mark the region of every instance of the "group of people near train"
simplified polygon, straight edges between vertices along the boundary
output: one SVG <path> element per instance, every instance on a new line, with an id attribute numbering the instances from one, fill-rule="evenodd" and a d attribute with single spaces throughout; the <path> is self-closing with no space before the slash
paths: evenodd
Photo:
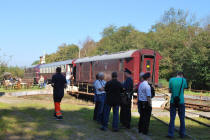
<path id="1" fill-rule="evenodd" d="M 140 81 L 136 88 L 133 86 L 132 73 L 129 69 L 125 69 L 125 78 L 126 80 L 122 83 L 118 81 L 118 75 L 116 71 L 111 74 L 112 79 L 106 82 L 104 79 L 104 74 L 105 73 L 101 72 L 96 75 L 96 80 L 94 83 L 94 87 L 95 97 L 94 95 L 95 106 L 93 118 L 96 121 L 101 125 L 100 129 L 103 131 L 106 131 L 108 127 L 109 117 L 111 109 L 113 110 L 113 116 L 112 127 L 114 132 L 117 132 L 122 127 L 130 129 L 131 125 L 131 101 L 133 94 L 135 88 L 138 94 L 138 109 L 140 116 L 138 126 L 139 133 L 148 134 L 151 113 L 152 111 L 152 102 L 151 98 L 152 94 L 152 89 L 148 82 L 150 77 L 150 73 L 140 73 Z M 170 107 L 170 120 L 167 138 L 174 138 L 174 123 L 176 115 L 176 109 L 178 109 L 178 113 L 180 120 L 180 127 L 179 134 L 182 139 L 185 135 L 185 117 L 184 94 L 184 89 L 187 88 L 187 83 L 185 78 L 183 78 L 183 72 L 178 72 L 176 77 L 171 78 L 169 82 L 169 90 L 171 94 Z M 53 95 L 55 110 L 54 115 L 58 121 L 64 119 L 61 112 L 60 105 L 61 101 L 64 95 L 64 89 L 67 85 L 66 78 L 61 73 L 61 69 L 59 66 L 56 70 L 56 74 L 52 76 Z M 118 126 L 120 121 L 121 127 Z"/>
<path id="2" fill-rule="evenodd" d="M 122 83 L 119 82 L 117 72 L 113 72 L 111 75 L 112 79 L 108 82 L 104 81 L 104 74 L 105 73 L 101 72 L 96 75 L 96 81 L 94 82 L 95 94 L 95 104 L 94 115 L 93 119 L 97 121 L 98 123 L 102 125 L 100 129 L 104 131 L 106 131 L 108 126 L 110 110 L 112 109 L 113 111 L 113 118 L 112 127 L 114 132 L 116 132 L 120 129 L 118 125 L 120 121 L 121 127 L 128 128 L 129 130 L 131 123 L 131 101 L 134 89 L 133 84 L 132 76 L 132 72 L 130 70 L 126 69 L 125 69 L 124 73 L 125 77 L 125 81 Z M 138 95 L 138 105 L 140 116 L 141 116 L 139 120 L 139 132 L 144 134 L 148 134 L 149 123 L 152 109 L 151 98 L 151 88 L 149 84 L 148 85 L 148 80 L 150 77 L 150 73 L 141 73 L 140 76 L 140 85 L 139 83 L 137 87 Z M 120 109 L 120 113 L 119 115 L 119 111 Z"/>

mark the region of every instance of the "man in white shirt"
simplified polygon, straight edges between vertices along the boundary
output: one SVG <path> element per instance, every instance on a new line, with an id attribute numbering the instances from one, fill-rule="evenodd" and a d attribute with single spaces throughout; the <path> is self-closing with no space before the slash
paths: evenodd
<path id="1" fill-rule="evenodd" d="M 97 116 L 96 119 L 98 123 L 102 123 L 103 117 L 103 113 L 105 98 L 106 96 L 104 86 L 105 88 L 106 82 L 104 79 L 104 73 L 100 72 L 98 76 L 99 76 L 99 80 L 96 80 L 94 86 L 95 84 L 96 96 L 96 102 L 98 102 L 98 106 L 96 116 Z"/>
<path id="2" fill-rule="evenodd" d="M 93 93 L 94 91 L 94 100 L 95 106 L 94 111 L 93 120 L 95 120 L 96 122 L 97 116 L 97 111 L 99 102 L 96 100 L 96 88 L 95 84 L 97 80 L 98 82 L 99 78 L 99 74 L 96 74 L 96 79 L 93 84 L 94 88 Z"/>
<path id="3" fill-rule="evenodd" d="M 149 84 L 148 85 L 148 80 L 150 77 L 150 73 L 145 73 L 143 76 L 144 81 L 139 85 L 138 92 L 138 104 L 140 111 L 140 116 L 138 130 L 139 128 L 139 133 L 142 133 L 146 135 L 148 134 L 149 125 L 152 108 L 151 97 L 151 88 Z"/>

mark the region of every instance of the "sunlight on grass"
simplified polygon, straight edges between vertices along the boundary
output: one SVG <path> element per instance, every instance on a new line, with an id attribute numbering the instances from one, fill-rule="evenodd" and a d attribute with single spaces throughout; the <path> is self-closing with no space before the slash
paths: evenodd
<path id="1" fill-rule="evenodd" d="M 198 139 L 210 139 L 210 134 L 209 136 L 210 128 L 199 124 L 190 120 L 186 119 L 185 118 L 186 131 L 188 134 Z M 180 125 L 180 123 L 179 118 L 177 117 L 176 116 L 175 125 L 178 129 Z M 160 119 L 165 121 L 165 122 L 169 123 L 170 119 L 169 117 L 159 117 Z M 206 122 L 208 122 L 207 120 Z"/>
<path id="2" fill-rule="evenodd" d="M 53 116 L 54 108 L 52 100 L 52 95 L 39 95 L 39 97 L 35 97 L 33 101 L 33 96 L 21 97 L 16 98 L 12 96 L 12 99 L 21 100 L 21 102 L 14 102 L 9 104 L 0 102 L 0 140 L 19 139 L 53 139 L 57 140 L 76 139 L 88 140 L 86 139 L 96 140 L 100 139 L 105 140 L 109 139 L 120 140 L 128 140 L 132 138 L 126 133 L 128 133 L 137 139 L 142 139 L 139 135 L 137 128 L 138 128 L 138 117 L 132 117 L 132 121 L 131 123 L 132 127 L 130 130 L 124 129 L 120 129 L 119 133 L 114 133 L 111 131 L 112 119 L 112 112 L 110 116 L 109 127 L 108 132 L 103 132 L 99 130 L 101 126 L 92 120 L 93 110 L 94 106 L 87 106 L 88 102 L 73 99 L 66 95 L 65 96 L 63 101 L 61 107 L 64 117 L 64 121 L 56 121 Z M 161 139 L 165 139 L 166 134 L 167 136 L 168 127 L 163 124 L 152 117 L 151 116 L 150 127 L 149 131 L 151 135 L 150 137 L 157 140 Z M 207 134 L 208 134 L 209 129 L 202 126 L 191 121 L 186 121 L 187 128 L 187 132 L 191 135 L 198 137 L 195 135 L 202 135 L 202 138 L 209 138 Z M 167 122 L 169 121 L 169 117 L 164 117 L 160 118 Z M 176 125 L 179 125 L 178 119 L 176 119 Z M 175 133 L 176 138 L 178 138 L 178 133 Z"/>

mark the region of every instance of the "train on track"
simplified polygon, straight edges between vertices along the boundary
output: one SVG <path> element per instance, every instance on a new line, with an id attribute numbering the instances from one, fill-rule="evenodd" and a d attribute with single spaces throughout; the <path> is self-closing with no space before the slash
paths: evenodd
<path id="1" fill-rule="evenodd" d="M 105 80 L 107 81 L 111 79 L 111 73 L 115 70 L 118 74 L 118 78 L 121 82 L 125 80 L 124 75 L 124 69 L 128 69 L 132 72 L 132 76 L 134 83 L 134 85 L 138 84 L 139 80 L 139 72 L 151 72 L 151 77 L 150 81 L 153 85 L 158 86 L 159 70 L 159 64 L 161 59 L 162 59 L 161 55 L 157 52 L 153 50 L 149 49 L 142 49 L 140 50 L 132 50 L 110 54 L 96 55 L 98 56 L 80 58 L 76 59 L 57 62 L 46 64 L 41 64 L 33 66 L 26 68 L 23 80 L 26 83 L 30 84 L 37 83 L 41 76 L 43 76 L 45 80 L 50 83 L 50 79 L 55 72 L 56 67 L 61 67 L 63 75 L 69 75 L 73 77 L 71 83 L 72 86 L 78 87 L 79 91 L 83 91 L 89 93 L 93 93 L 93 85 L 92 85 L 95 80 L 95 75 L 100 72 L 104 72 L 105 76 Z"/>

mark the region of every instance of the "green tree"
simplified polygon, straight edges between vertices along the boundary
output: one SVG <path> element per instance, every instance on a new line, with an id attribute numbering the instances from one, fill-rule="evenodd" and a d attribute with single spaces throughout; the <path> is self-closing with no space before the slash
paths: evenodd
<path id="1" fill-rule="evenodd" d="M 207 89 L 209 71 L 210 67 L 208 60 L 209 60 L 209 47 L 208 49 L 209 43 L 209 34 L 197 25 L 200 25 L 193 19 L 195 18 L 190 18 L 188 13 L 182 10 L 176 10 L 172 8 L 168 10 L 170 11 L 166 11 L 161 21 L 152 27 L 151 32 L 153 36 L 154 41 L 153 46 L 154 49 L 159 51 L 163 57 L 163 59 L 160 64 L 160 76 L 168 79 L 175 73 L 179 70 L 183 70 L 188 81 L 193 88 L 202 89 Z"/>
<path id="2" fill-rule="evenodd" d="M 40 60 L 37 60 L 33 62 L 32 65 L 35 65 L 40 64 Z"/>
<path id="3" fill-rule="evenodd" d="M 96 54 L 96 46 L 97 48 L 95 41 L 93 40 L 89 37 L 87 37 L 87 38 L 82 44 L 82 49 L 80 51 L 80 56 L 83 57 L 92 56 Z"/>
<path id="4" fill-rule="evenodd" d="M 63 45 L 59 46 L 57 51 L 56 52 L 56 53 L 51 54 L 47 54 L 46 57 L 46 62 L 48 63 L 60 61 L 64 61 L 65 60 L 78 58 L 79 51 L 79 47 L 78 46 L 73 44 L 69 45 L 65 44 L 61 44 Z"/>
<path id="5" fill-rule="evenodd" d="M 103 52 L 107 51 L 110 53 L 114 52 L 125 51 L 130 49 L 134 49 L 138 48 L 134 42 L 133 44 L 133 40 L 137 39 L 138 33 L 139 33 L 134 27 L 130 25 L 126 26 L 123 26 L 119 28 L 116 28 L 116 27 L 112 25 L 108 27 L 104 29 L 104 30 L 102 33 L 103 37 L 97 44 L 97 53 L 100 54 L 105 53 Z"/>

